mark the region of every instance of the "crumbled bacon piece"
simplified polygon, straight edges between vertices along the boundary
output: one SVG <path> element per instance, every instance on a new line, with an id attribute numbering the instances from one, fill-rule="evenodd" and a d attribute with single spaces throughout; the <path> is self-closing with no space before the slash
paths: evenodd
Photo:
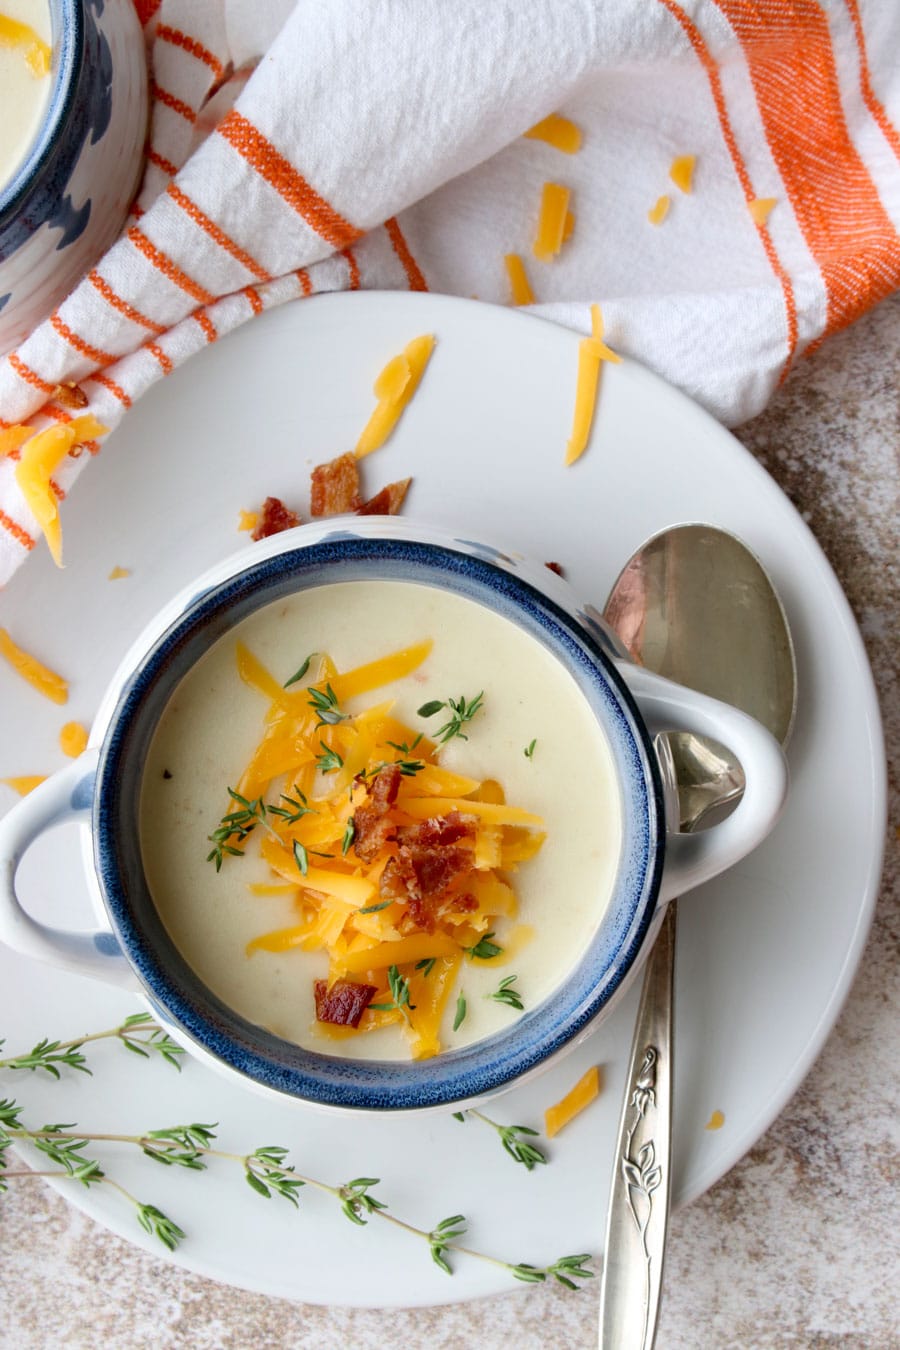
<path id="1" fill-rule="evenodd" d="M 89 400 L 81 387 L 72 382 L 56 384 L 50 398 L 64 408 L 75 410 L 82 409 L 88 405 Z"/>
<path id="2" fill-rule="evenodd" d="M 314 986 L 317 1021 L 357 1028 L 365 1010 L 377 992 L 376 987 L 338 979 L 329 989 L 326 980 L 315 980 Z"/>
<path id="3" fill-rule="evenodd" d="M 453 893 L 451 889 L 456 882 L 470 873 L 473 867 L 473 851 L 463 843 L 475 838 L 475 821 L 456 812 L 397 829 L 398 853 L 387 862 L 380 883 L 382 897 L 405 900 L 407 907 L 407 925 L 426 931 L 433 931 L 437 912 L 445 906 L 465 911 L 478 906 L 473 897 Z"/>
<path id="4" fill-rule="evenodd" d="M 359 515 L 394 515 L 399 513 L 412 480 L 410 477 L 390 484 L 383 488 L 370 499 L 357 507 L 355 512 Z"/>
<path id="5" fill-rule="evenodd" d="M 547 568 L 562 578 L 564 574 L 562 565 L 558 562 L 554 561 L 549 561 L 544 564 Z"/>
<path id="6" fill-rule="evenodd" d="M 329 462 L 319 465 L 313 469 L 311 476 L 311 516 L 316 517 L 327 516 L 356 510 L 360 506 L 358 461 L 352 453 L 346 453 Z"/>
<path id="7" fill-rule="evenodd" d="M 255 542 L 296 526 L 301 523 L 300 518 L 297 514 L 287 508 L 281 500 L 276 497 L 269 496 L 265 500 L 261 509 L 258 522 L 251 536 Z"/>
<path id="8" fill-rule="evenodd" d="M 370 782 L 366 799 L 354 812 L 354 850 L 359 858 L 367 862 L 373 861 L 385 843 L 394 836 L 395 827 L 389 818 L 390 809 L 396 801 L 402 775 L 399 765 L 391 764 L 381 769 Z"/>

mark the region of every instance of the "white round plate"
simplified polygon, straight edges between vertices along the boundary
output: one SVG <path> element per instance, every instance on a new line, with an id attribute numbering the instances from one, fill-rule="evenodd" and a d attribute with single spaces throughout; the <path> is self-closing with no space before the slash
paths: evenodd
<path id="1" fill-rule="evenodd" d="M 761 1135 L 808 1071 L 837 1016 L 863 947 L 877 889 L 884 816 L 884 759 L 873 683 L 851 612 L 817 543 L 778 487 L 730 435 L 691 402 L 634 362 L 605 368 L 591 445 L 576 467 L 562 467 L 572 408 L 578 336 L 513 311 L 434 295 L 357 294 L 320 297 L 272 311 L 195 358 L 140 401 L 66 504 L 66 571 L 57 572 L 42 547 L 0 599 L 0 623 L 72 682 L 70 705 L 57 710 L 5 669 L 0 671 L 0 775 L 49 772 L 63 763 L 55 740 L 64 719 L 91 720 L 105 684 L 128 644 L 172 592 L 247 539 L 236 533 L 238 514 L 271 493 L 305 510 L 309 467 L 351 447 L 372 406 L 372 381 L 386 360 L 418 333 L 435 332 L 438 344 L 420 389 L 388 444 L 362 466 L 367 491 L 412 474 L 406 513 L 562 565 L 578 593 L 600 606 L 622 563 L 646 537 L 675 522 L 707 521 L 734 531 L 760 556 L 784 599 L 798 651 L 799 711 L 790 751 L 793 784 L 786 814 L 770 839 L 731 873 L 688 898 L 679 908 L 674 1201 L 683 1205 L 712 1185 Z M 218 1122 L 221 1147 L 240 1154 L 272 1142 L 288 1147 L 299 1171 L 335 1184 L 363 1175 L 382 1179 L 376 1191 L 398 1216 L 427 1229 L 458 1211 L 469 1217 L 468 1245 L 507 1260 L 540 1263 L 601 1248 L 611 1155 L 637 998 L 637 989 L 584 1045 L 537 1080 L 494 1101 L 487 1112 L 502 1122 L 541 1126 L 543 1113 L 593 1062 L 605 1067 L 602 1097 L 547 1148 L 550 1164 L 529 1173 L 506 1157 L 495 1134 L 478 1121 L 447 1118 L 339 1118 L 289 1102 L 272 1103 L 193 1063 L 179 1076 L 162 1062 L 145 1064 L 109 1042 L 91 1048 L 92 1079 L 67 1072 L 59 1085 L 32 1075 L 2 1074 L 2 1093 L 28 1103 L 28 1121 L 67 1120 L 93 1131 L 136 1132 L 193 1121 Z M 283 1200 L 256 1197 L 231 1163 L 216 1160 L 205 1174 L 163 1168 L 124 1146 L 97 1146 L 109 1173 L 175 1218 L 188 1233 L 173 1259 L 193 1270 L 261 1292 L 331 1305 L 390 1306 L 450 1302 L 515 1287 L 507 1272 L 459 1255 L 452 1280 L 431 1263 L 426 1246 L 384 1223 L 352 1227 L 331 1197 L 307 1188 L 297 1214 Z M 0 1031 L 11 1054 L 46 1036 L 66 1039 L 115 1024 L 138 1005 L 127 996 L 0 951 Z M 84 914 L 77 838 L 56 836 L 34 847 L 21 872 L 33 908 L 75 926 Z M 159 1254 L 115 1190 L 60 1184 L 62 1194 L 113 1230 Z M 132 569 L 127 580 L 107 580 L 114 565 Z M 715 1109 L 725 1116 L 717 1132 L 704 1128 Z"/>

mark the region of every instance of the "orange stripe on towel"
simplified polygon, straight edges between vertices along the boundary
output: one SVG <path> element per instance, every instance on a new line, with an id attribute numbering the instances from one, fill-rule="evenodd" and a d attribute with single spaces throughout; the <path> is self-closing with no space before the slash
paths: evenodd
<path id="1" fill-rule="evenodd" d="M 0 509 L 0 524 L 25 550 L 30 551 L 35 548 L 35 540 L 20 526 Z"/>
<path id="2" fill-rule="evenodd" d="M 410 291 L 428 291 L 428 286 L 422 273 L 411 253 L 407 243 L 396 218 L 393 217 L 385 221 L 385 227 L 394 250 L 403 267 L 409 282 Z"/>
<path id="3" fill-rule="evenodd" d="M 198 41 L 182 31 L 167 25 L 160 25 L 156 31 L 156 38 L 169 43 L 184 50 L 209 67 L 218 81 L 224 75 L 224 68 L 221 62 L 206 48 Z"/>
<path id="4" fill-rule="evenodd" d="M 112 307 L 134 322 L 158 334 L 162 334 L 167 331 L 165 326 L 154 321 L 143 314 L 122 298 L 115 292 L 110 284 L 94 269 L 88 275 L 88 279 L 108 303 Z"/>
<path id="5" fill-rule="evenodd" d="M 351 249 L 349 247 L 341 251 L 347 262 L 349 271 L 350 291 L 358 290 L 360 285 L 360 272 L 357 260 Z"/>
<path id="6" fill-rule="evenodd" d="M 720 125 L 720 129 L 748 205 L 758 197 L 739 149 L 729 118 L 717 65 L 696 25 L 678 6 L 673 0 L 660 0 L 683 30 L 706 74 Z M 796 301 L 790 279 L 780 261 L 767 227 L 764 223 L 755 225 L 769 264 L 781 287 L 786 313 L 787 343 L 788 352 L 781 376 L 782 380 L 786 377 L 795 355 L 798 338 L 798 325 Z"/>
<path id="7" fill-rule="evenodd" d="M 860 66 L 860 85 L 865 105 L 898 159 L 900 161 L 900 135 L 890 120 L 883 105 L 876 96 L 872 85 L 864 36 L 857 0 L 844 0 L 852 21 L 858 47 Z"/>
<path id="8" fill-rule="evenodd" d="M 234 109 L 229 112 L 218 126 L 217 131 L 286 202 L 325 240 L 337 248 L 349 245 L 361 236 L 362 231 L 351 224 L 325 200 L 259 130 L 245 117 Z"/>
<path id="9" fill-rule="evenodd" d="M 157 344 L 148 341 L 145 345 L 147 350 L 156 358 L 164 374 L 167 375 L 173 370 L 173 363 Z"/>
<path id="10" fill-rule="evenodd" d="M 900 285 L 900 239 L 849 133 L 843 110 L 836 65 L 827 18 L 815 0 L 756 0 L 751 8 L 742 0 L 715 0 L 741 41 L 768 143 L 802 233 L 822 275 L 827 293 L 826 326 L 820 340 L 841 330 Z"/>
<path id="11" fill-rule="evenodd" d="M 312 282 L 305 268 L 299 268 L 295 273 L 299 281 L 305 297 L 310 296 L 313 291 Z"/>
<path id="12" fill-rule="evenodd" d="M 55 332 L 75 350 L 98 366 L 105 366 L 114 363 L 116 357 L 90 344 L 73 332 L 61 318 L 57 312 L 52 312 L 49 321 Z"/>
<path id="13" fill-rule="evenodd" d="M 193 125 L 196 121 L 196 113 L 187 103 L 159 85 L 152 77 L 149 86 L 151 98 L 175 112 Z"/>
<path id="14" fill-rule="evenodd" d="M 15 351 L 11 351 L 6 358 L 16 374 L 24 381 L 33 387 L 48 395 L 52 395 L 56 386 L 44 380 L 22 361 Z"/>
<path id="15" fill-rule="evenodd" d="M 147 160 L 154 165 L 171 178 L 175 177 L 178 171 L 177 166 L 171 161 L 165 158 L 149 145 L 145 152 Z"/>
<path id="16" fill-rule="evenodd" d="M 191 279 L 164 253 L 154 245 L 138 227 L 134 226 L 127 231 L 127 237 L 138 250 L 167 278 L 193 298 L 204 304 L 210 304 L 215 302 L 216 297 Z"/>
<path id="17" fill-rule="evenodd" d="M 95 372 L 87 378 L 99 384 L 113 394 L 122 404 L 127 409 L 132 406 L 132 400 L 119 384 L 112 380 L 109 376 L 99 372 Z"/>
<path id="18" fill-rule="evenodd" d="M 251 255 L 234 241 L 179 188 L 174 184 L 168 184 L 167 193 L 172 199 L 189 217 L 194 223 L 212 238 L 215 243 L 238 261 L 260 281 L 265 281 L 269 279 L 268 273 Z"/>
<path id="19" fill-rule="evenodd" d="M 217 340 L 218 334 L 212 322 L 206 314 L 201 311 L 196 311 L 191 317 L 196 321 L 203 331 L 209 343 L 213 343 Z"/>
<path id="20" fill-rule="evenodd" d="M 246 296 L 250 304 L 254 314 L 257 315 L 263 311 L 263 302 L 257 290 L 252 286 L 243 287 L 243 292 Z"/>

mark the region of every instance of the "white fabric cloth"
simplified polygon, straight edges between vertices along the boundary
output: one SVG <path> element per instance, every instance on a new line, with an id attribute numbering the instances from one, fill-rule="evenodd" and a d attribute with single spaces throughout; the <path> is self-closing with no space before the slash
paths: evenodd
<path id="1" fill-rule="evenodd" d="M 610 345 L 651 365 L 732 425 L 758 412 L 799 355 L 900 285 L 900 5 L 872 0 L 623 0 L 454 0 L 284 0 L 262 8 L 245 0 L 134 0 L 145 24 L 154 99 L 146 174 L 133 216 L 119 241 L 51 317 L 0 364 L 0 425 L 62 416 L 47 400 L 58 381 L 81 382 L 94 415 L 113 428 L 145 389 L 193 353 L 272 304 L 342 287 L 427 289 L 510 304 L 504 254 L 522 255 L 540 314 L 588 332 L 590 302 L 601 301 Z M 0 586 L 38 541 L 38 529 L 14 481 L 15 456 L 0 460 Z M 548 180 L 570 187 L 575 225 L 557 260 L 543 264 L 531 256 L 541 191 Z M 572 156 L 522 134 L 553 111 L 582 128 L 582 148 Z M 675 156 L 696 155 L 693 191 L 683 194 L 668 177 Z M 62 464 L 55 480 L 64 495 L 93 457 L 83 454 Z M 672 199 L 667 218 L 655 227 L 646 214 L 664 193 Z M 749 203 L 775 198 L 767 224 L 755 224 Z"/>

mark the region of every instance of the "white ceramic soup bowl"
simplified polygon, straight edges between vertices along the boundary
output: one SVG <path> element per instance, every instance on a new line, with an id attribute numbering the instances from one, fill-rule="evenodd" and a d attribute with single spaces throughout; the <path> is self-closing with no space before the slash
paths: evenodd
<path id="1" fill-rule="evenodd" d="M 115 239 L 131 205 L 142 166 L 148 114 L 146 64 L 143 37 L 132 0 L 49 0 L 52 55 L 47 102 L 40 125 L 11 176 L 0 182 L 0 355 L 17 345 L 59 303 Z"/>
<path id="2" fill-rule="evenodd" d="M 587 617 L 568 585 L 544 567 L 433 528 L 395 519 L 342 517 L 291 530 L 243 551 L 213 569 L 168 604 L 127 654 L 105 697 L 84 755 L 23 799 L 0 823 L 0 939 L 23 954 L 133 989 L 190 1053 L 251 1085 L 321 1106 L 349 1110 L 443 1110 L 487 1097 L 536 1072 L 583 1037 L 621 994 L 645 956 L 667 901 L 732 866 L 760 842 L 778 818 L 788 784 L 782 750 L 763 728 L 740 712 L 620 661 L 608 633 Z M 151 740 L 175 688 L 214 642 L 268 603 L 328 583 L 377 579 L 413 581 L 464 597 L 521 627 L 566 668 L 610 747 L 621 808 L 621 846 L 610 900 L 583 955 L 550 995 L 497 1033 L 417 1063 L 358 1059 L 302 1048 L 247 1020 L 205 986 L 176 948 L 154 905 L 141 860 L 139 808 L 142 777 Z M 710 736 L 734 750 L 746 774 L 746 793 L 732 816 L 703 834 L 683 835 L 666 815 L 667 789 L 652 738 L 664 730 L 693 730 Z M 16 892 L 17 864 L 30 843 L 51 825 L 74 815 L 82 821 L 86 838 L 86 878 L 97 929 L 84 934 L 48 929 L 28 913 Z"/>

